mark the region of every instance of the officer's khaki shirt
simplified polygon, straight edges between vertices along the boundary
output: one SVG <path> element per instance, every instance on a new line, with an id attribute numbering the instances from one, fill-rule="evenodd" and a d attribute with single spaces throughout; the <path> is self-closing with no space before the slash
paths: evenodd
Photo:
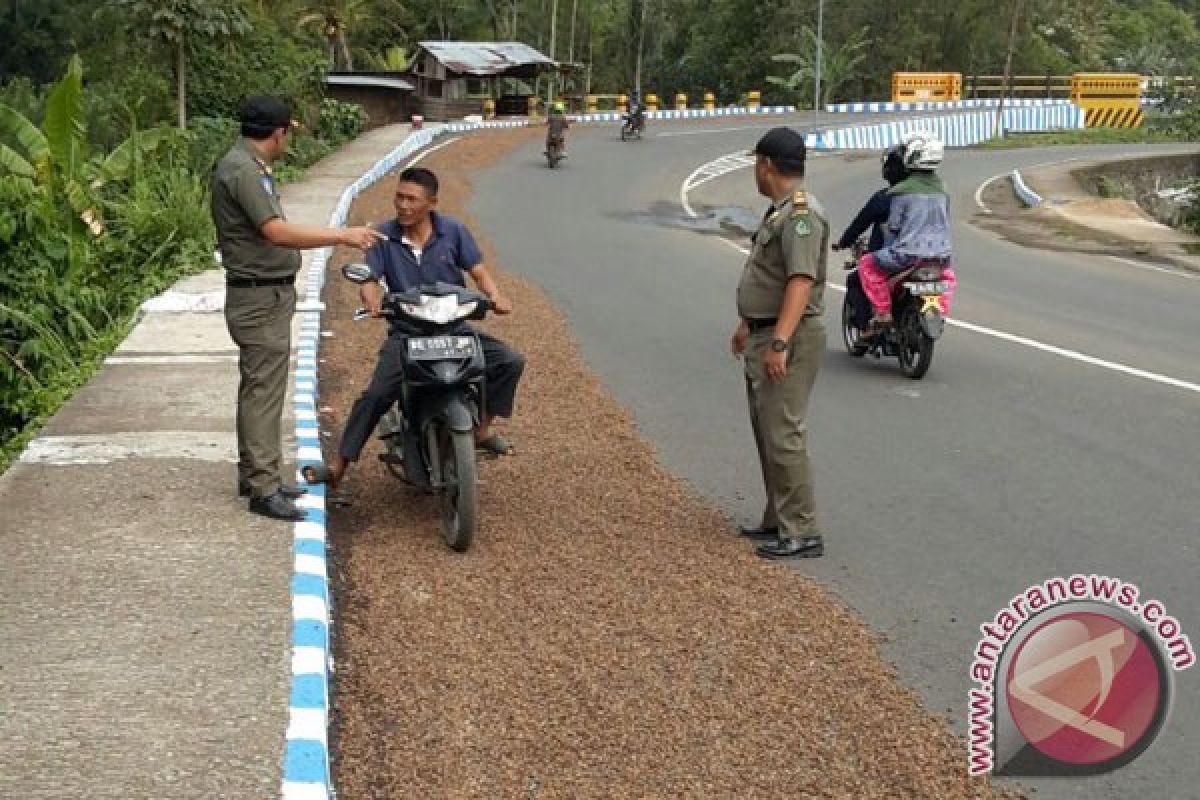
<path id="1" fill-rule="evenodd" d="M 830 230 L 823 209 L 813 196 L 800 189 L 778 206 L 769 211 L 753 238 L 753 247 L 744 267 L 737 291 L 738 315 L 745 319 L 774 319 L 779 316 L 787 284 L 790 278 L 797 275 L 810 277 L 813 282 L 804 317 L 814 317 L 823 314 Z"/>
<path id="2" fill-rule="evenodd" d="M 259 232 L 262 224 L 274 217 L 286 219 L 282 209 L 279 192 L 269 166 L 258 158 L 247 141 L 242 137 L 216 166 L 211 177 L 211 210 L 223 264 L 230 279 L 268 279 L 294 276 L 301 267 L 301 253 L 297 250 L 273 245 Z"/>

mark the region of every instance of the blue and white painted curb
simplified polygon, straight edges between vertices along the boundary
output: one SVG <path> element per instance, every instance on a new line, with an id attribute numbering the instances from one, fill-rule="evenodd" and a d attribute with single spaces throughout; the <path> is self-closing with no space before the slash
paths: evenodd
<path id="1" fill-rule="evenodd" d="M 1019 170 L 1013 170 L 1011 177 L 1015 193 L 1022 203 L 1029 208 L 1035 208 L 1039 206 L 1044 202 L 1042 197 L 1030 188 L 1025 182 Z"/>
<path id="2" fill-rule="evenodd" d="M 808 138 L 809 147 L 820 150 L 881 150 L 901 142 L 906 134 L 916 131 L 927 131 L 937 134 L 949 147 L 966 147 L 991 139 L 995 130 L 996 118 L 994 112 L 980 112 L 904 119 L 883 123 L 851 127 L 810 134 Z M 1085 113 L 1075 106 L 1068 104 L 1007 109 L 1002 112 L 1002 127 L 1007 132 L 1028 132 L 1084 128 L 1085 124 Z"/>
<path id="3" fill-rule="evenodd" d="M 659 120 L 704 119 L 737 116 L 770 115 L 778 115 L 796 113 L 795 106 L 761 106 L 756 108 L 746 107 L 729 107 L 712 109 L 662 110 L 645 113 L 648 120 Z M 571 120 L 585 123 L 598 122 L 620 122 L 624 115 L 616 110 L 579 115 L 572 115 Z"/>
<path id="4" fill-rule="evenodd" d="M 940 111 L 969 110 L 985 108 L 996 108 L 999 104 L 999 98 L 981 98 L 956 101 L 877 102 L 864 102 L 826 105 L 827 113 L 887 113 L 921 111 Z M 1004 105 L 1009 108 L 1023 108 L 1045 106 L 1068 105 L 1072 102 L 1065 98 L 1018 98 L 1005 100 Z"/>
<path id="5" fill-rule="evenodd" d="M 677 110 L 662 110 L 646 113 L 647 118 L 653 120 L 672 120 L 718 118 L 735 116 L 778 115 L 796 113 L 795 106 L 762 106 L 757 108 L 745 107 L 729 107 L 710 110 L 699 109 Z M 542 120 L 531 121 L 527 119 L 517 120 L 498 120 L 474 122 L 467 121 L 450 123 L 442 126 L 447 132 L 466 132 L 484 129 L 515 128 L 540 125 Z M 620 122 L 623 116 L 621 112 L 607 111 L 587 114 L 572 114 L 568 116 L 572 122 L 581 123 Z"/>
<path id="6" fill-rule="evenodd" d="M 332 792 L 328 745 L 329 707 L 329 678 L 333 670 L 330 643 L 332 617 L 327 560 L 326 494 L 324 486 L 315 486 L 297 503 L 307 511 L 307 519 L 294 525 L 294 572 L 291 586 L 293 626 L 291 669 L 292 673 L 283 769 L 282 800 L 330 800 Z M 298 477 L 302 467 L 323 464 L 317 409 L 318 389 L 317 375 L 320 338 L 320 295 L 331 248 L 314 252 L 304 286 L 304 299 L 299 308 L 300 325 L 293 396 Z M 449 128 L 441 126 L 414 132 L 342 193 L 329 221 L 332 227 L 344 226 L 351 204 L 358 195 Z"/>

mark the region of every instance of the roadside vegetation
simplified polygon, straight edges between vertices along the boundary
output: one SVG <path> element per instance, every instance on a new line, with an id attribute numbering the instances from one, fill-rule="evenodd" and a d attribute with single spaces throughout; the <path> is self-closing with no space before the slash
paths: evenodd
<path id="1" fill-rule="evenodd" d="M 306 124 L 278 172 L 285 182 L 359 133 L 365 124 L 365 111 L 320 96 L 326 57 L 317 45 L 305 49 L 263 23 L 220 33 L 239 47 L 206 47 L 201 39 L 189 43 L 186 128 L 181 128 L 171 70 L 161 68 L 174 44 L 152 25 L 144 29 L 98 11 L 94 20 L 111 34 L 79 53 L 64 49 L 53 61 L 63 69 L 52 83 L 39 82 L 50 53 L 43 51 L 27 64 L 31 73 L 8 78 L 0 87 L 0 327 L 0 472 L 42 424 L 84 382 L 129 330 L 141 302 L 188 274 L 214 267 L 215 236 L 208 213 L 208 174 L 212 166 L 237 136 L 236 110 L 242 91 L 283 91 L 291 97 Z M 29 29 L 16 48 L 48 45 Z"/>

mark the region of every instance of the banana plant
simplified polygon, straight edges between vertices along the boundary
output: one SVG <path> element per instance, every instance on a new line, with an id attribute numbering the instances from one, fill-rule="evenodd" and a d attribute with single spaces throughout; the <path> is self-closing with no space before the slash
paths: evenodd
<path id="1" fill-rule="evenodd" d="M 186 135 L 178 130 L 162 127 L 135 133 L 106 156 L 92 157 L 89 153 L 83 99 L 82 63 L 77 55 L 70 59 L 65 77 L 51 90 L 46 102 L 44 118 L 40 128 L 23 115 L 7 105 L 0 104 L 0 174 L 9 173 L 29 179 L 56 205 L 64 199 L 71 212 L 73 228 L 82 222 L 97 236 L 103 228 L 95 192 L 107 183 L 136 177 L 143 159 L 153 151 Z M 15 143 L 19 150 L 4 144 L 3 139 Z"/>
<path id="2" fill-rule="evenodd" d="M 382 54 L 369 54 L 367 58 L 368 64 L 372 69 L 383 71 L 400 72 L 407 70 L 410 64 L 410 59 L 406 49 L 401 46 L 390 46 L 385 49 Z"/>

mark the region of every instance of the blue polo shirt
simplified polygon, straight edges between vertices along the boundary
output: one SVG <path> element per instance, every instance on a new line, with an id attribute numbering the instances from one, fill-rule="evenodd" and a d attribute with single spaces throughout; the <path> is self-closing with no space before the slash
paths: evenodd
<path id="1" fill-rule="evenodd" d="M 418 252 L 413 245 L 403 241 L 404 233 L 399 223 L 394 219 L 377 226 L 377 230 L 389 237 L 387 241 L 379 243 L 367 251 L 367 264 L 376 276 L 384 279 L 390 292 L 404 292 L 422 284 L 442 282 L 466 287 L 464 273 L 482 263 L 483 259 L 480 249 L 467 228 L 455 219 L 433 212 L 433 234 L 422 250 Z"/>

